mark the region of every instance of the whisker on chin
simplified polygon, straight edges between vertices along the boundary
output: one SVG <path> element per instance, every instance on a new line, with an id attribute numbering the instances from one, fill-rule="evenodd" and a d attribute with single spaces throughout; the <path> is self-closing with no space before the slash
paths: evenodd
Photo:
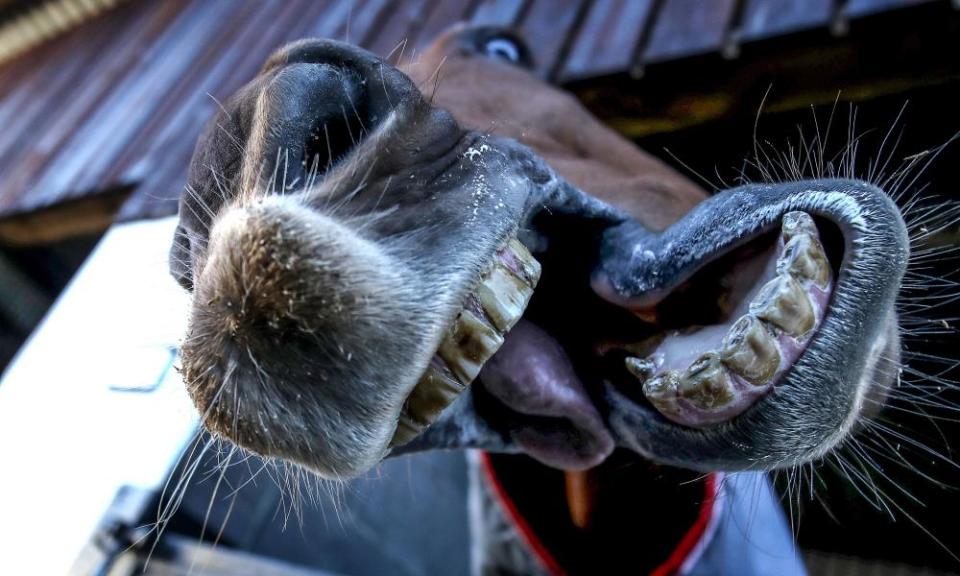
<path id="1" fill-rule="evenodd" d="M 235 445 L 231 447 L 224 462 L 218 462 L 217 467 L 220 472 L 209 501 L 206 510 L 198 538 L 198 542 L 202 543 L 206 532 L 207 527 L 217 494 L 219 493 L 220 488 L 224 481 L 232 459 L 237 449 Z M 188 570 L 188 575 L 193 573 L 198 555 L 194 555 Z M 229 509 L 232 513 L 232 504 Z"/>

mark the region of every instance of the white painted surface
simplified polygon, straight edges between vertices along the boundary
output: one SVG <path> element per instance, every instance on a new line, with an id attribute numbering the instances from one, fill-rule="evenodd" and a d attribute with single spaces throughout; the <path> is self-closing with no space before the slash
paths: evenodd
<path id="1" fill-rule="evenodd" d="M 161 483 L 195 430 L 197 416 L 171 363 L 171 349 L 181 341 L 187 316 L 188 296 L 167 273 L 167 254 L 176 222 L 170 219 L 116 226 L 107 233 L 0 380 L 0 574 L 66 574 L 121 485 L 154 488 Z"/>

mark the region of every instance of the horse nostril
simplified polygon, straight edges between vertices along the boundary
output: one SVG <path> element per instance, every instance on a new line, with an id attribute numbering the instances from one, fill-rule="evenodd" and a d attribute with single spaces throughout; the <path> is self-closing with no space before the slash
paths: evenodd
<path id="1" fill-rule="evenodd" d="M 249 132 L 248 150 L 244 163 L 253 164 L 257 173 L 262 169 L 275 175 L 271 189 L 285 192 L 300 187 L 326 172 L 353 151 L 397 109 L 413 106 L 420 99 L 420 92 L 408 78 L 373 55 L 355 47 L 338 42 L 313 40 L 295 43 L 283 48 L 274 55 L 253 87 L 257 92 L 257 102 Z"/>

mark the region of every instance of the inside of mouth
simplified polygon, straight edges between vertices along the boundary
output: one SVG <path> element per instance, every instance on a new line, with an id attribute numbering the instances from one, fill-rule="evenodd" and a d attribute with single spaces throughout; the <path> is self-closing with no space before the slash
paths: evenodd
<path id="1" fill-rule="evenodd" d="M 538 351 L 514 356 L 513 363 L 569 361 L 582 386 L 567 393 L 583 397 L 585 405 L 606 382 L 631 399 L 676 424 L 693 428 L 704 428 L 729 422 L 772 391 L 805 351 L 827 313 L 843 252 L 842 236 L 834 224 L 798 211 L 784 215 L 781 226 L 748 240 L 735 249 L 708 262 L 659 301 L 640 310 L 629 310 L 603 301 L 578 279 L 590 265 L 587 257 L 579 258 L 576 249 L 567 251 L 556 245 L 545 254 L 538 254 L 543 264 L 543 277 L 523 318 L 558 342 L 563 358 Z M 517 381 L 515 385 L 549 392 L 549 383 Z M 500 370 L 522 371 L 522 366 L 500 365 Z M 520 347 L 507 334 L 504 347 Z M 520 411 L 538 413 L 524 405 Z M 575 423 L 575 417 L 567 414 L 566 421 Z"/>
<path id="2" fill-rule="evenodd" d="M 771 392 L 803 354 L 827 313 L 843 250 L 841 233 L 832 223 L 800 213 L 790 213 L 784 227 L 752 239 L 735 250 L 707 264 L 655 305 L 638 312 L 656 327 L 655 333 L 642 340 L 607 342 L 600 351 L 605 360 L 605 374 L 621 393 L 677 424 L 695 428 L 709 427 L 731 420 L 751 407 L 759 398 Z M 796 234 L 797 218 L 804 231 Z"/>
<path id="3" fill-rule="evenodd" d="M 588 468 L 603 460 L 614 447 L 598 407 L 604 386 L 612 385 L 625 396 L 677 425 L 702 429 L 732 420 L 773 390 L 805 350 L 826 315 L 843 253 L 842 237 L 835 225 L 795 211 L 784 216 L 782 226 L 741 243 L 739 247 L 706 263 L 657 302 L 638 311 L 610 303 L 592 291 L 589 281 L 595 250 L 571 240 L 552 239 L 549 249 L 535 255 L 541 266 L 540 280 L 525 306 L 517 304 L 516 328 L 490 333 L 495 342 L 472 361 L 470 374 L 461 374 L 461 388 L 450 387 L 448 399 L 472 381 L 487 399 L 482 417 L 508 435 L 527 452 L 542 461 L 566 469 Z M 476 293 L 467 298 L 462 314 L 494 323 L 475 298 L 492 284 L 485 279 Z M 517 269 L 509 252 L 497 254 L 499 265 Z M 448 367 L 466 360 L 455 350 L 444 358 Z M 501 292 L 500 299 L 510 301 L 510 296 Z"/>

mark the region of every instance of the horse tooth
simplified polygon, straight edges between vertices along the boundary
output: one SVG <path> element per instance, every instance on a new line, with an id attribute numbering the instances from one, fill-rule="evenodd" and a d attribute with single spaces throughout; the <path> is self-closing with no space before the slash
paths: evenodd
<path id="1" fill-rule="evenodd" d="M 678 372 L 671 370 L 667 370 L 645 381 L 643 385 L 643 392 L 646 398 L 661 412 L 667 414 L 678 414 L 678 409 L 676 403 L 676 397 L 680 379 Z"/>
<path id="2" fill-rule="evenodd" d="M 402 410 L 396 431 L 391 442 L 392 446 L 402 445 L 418 435 L 437 418 L 442 411 L 462 392 L 466 389 L 466 385 L 461 382 L 438 366 L 431 364 L 416 385 L 408 397 Z"/>
<path id="3" fill-rule="evenodd" d="M 825 253 L 820 243 L 815 236 L 804 233 L 797 233 L 790 238 L 777 261 L 777 274 L 789 274 L 800 279 L 811 280 L 822 288 L 826 288 L 830 277 L 830 267 Z"/>
<path id="4" fill-rule="evenodd" d="M 777 342 L 766 326 L 753 315 L 744 315 L 732 326 L 723 340 L 720 353 L 721 361 L 731 370 L 753 384 L 762 385 L 772 378 L 779 366 L 781 358 Z"/>
<path id="5" fill-rule="evenodd" d="M 468 309 L 463 309 L 445 335 L 438 349 L 438 353 L 453 373 L 462 383 L 467 384 L 475 379 L 483 365 L 499 348 L 503 342 L 503 336 L 494 328 L 487 324 Z"/>
<path id="6" fill-rule="evenodd" d="M 690 366 L 679 380 L 678 393 L 701 409 L 709 410 L 721 407 L 731 402 L 734 396 L 729 377 L 716 352 L 709 352 L 704 354 Z"/>
<path id="7" fill-rule="evenodd" d="M 625 360 L 625 366 L 628 371 L 642 383 L 646 382 L 653 374 L 655 370 L 655 366 L 653 362 L 649 360 L 636 357 L 627 357 Z"/>
<path id="8" fill-rule="evenodd" d="M 517 238 L 510 238 L 504 252 L 510 255 L 517 266 L 516 274 L 529 285 L 531 289 L 535 287 L 539 280 L 541 273 L 541 268 L 540 263 L 536 260 L 525 246 Z"/>
<path id="9" fill-rule="evenodd" d="M 795 279 L 788 275 L 778 275 L 762 287 L 757 296 L 750 305 L 750 312 L 765 321 L 770 323 L 797 338 L 804 336 L 814 327 L 815 321 L 813 307 L 802 285 Z"/>
<path id="10" fill-rule="evenodd" d="M 800 211 L 792 211 L 783 215 L 781 223 L 781 233 L 785 243 L 798 234 L 807 234 L 817 238 L 818 233 L 816 225 L 813 219 L 808 213 Z"/>
<path id="11" fill-rule="evenodd" d="M 401 411 L 395 431 L 390 443 L 390 447 L 399 446 L 406 444 L 417 436 L 422 432 L 423 427 L 413 420 L 405 411 Z"/>
<path id="12" fill-rule="evenodd" d="M 477 289 L 476 294 L 481 305 L 498 330 L 505 332 L 509 331 L 522 315 L 533 293 L 533 288 L 498 261 L 483 279 Z"/>

